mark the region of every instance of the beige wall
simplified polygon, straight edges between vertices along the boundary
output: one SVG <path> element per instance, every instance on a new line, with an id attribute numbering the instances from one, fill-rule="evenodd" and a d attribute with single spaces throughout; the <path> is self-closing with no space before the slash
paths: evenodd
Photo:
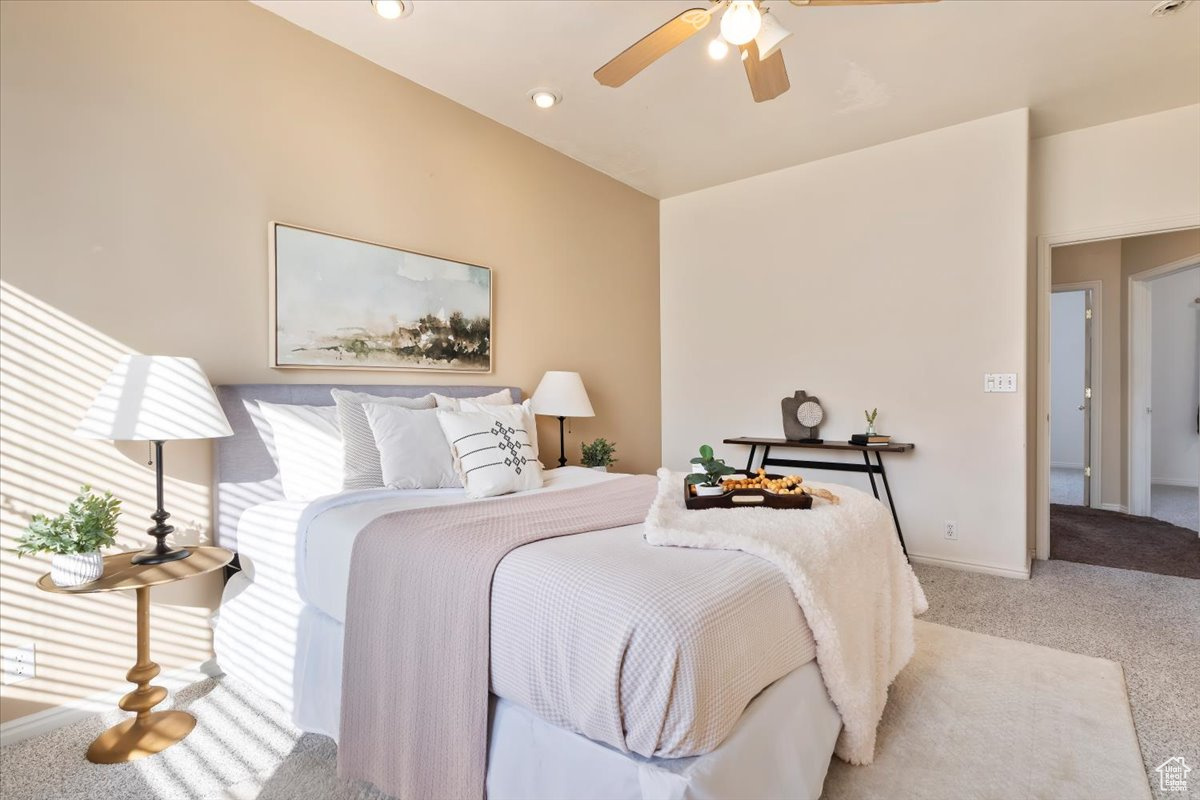
<path id="1" fill-rule="evenodd" d="M 0 150 L 3 288 L 0 535 L 6 548 L 34 511 L 56 511 L 84 479 L 119 492 L 126 501 L 123 546 L 139 546 L 152 502 L 152 480 L 143 449 L 77 441 L 69 432 L 118 353 L 134 351 L 195 356 L 214 382 L 481 382 L 479 375 L 269 370 L 267 364 L 267 221 L 281 220 L 494 267 L 496 371 L 485 382 L 533 388 L 547 368 L 581 371 L 599 416 L 575 422 L 568 452 L 576 460 L 580 438 L 601 435 L 617 440 L 621 468 L 648 472 L 660 462 L 658 202 L 246 3 L 51 3 L 4 1 L 2 11 Z M 3 688 L 0 721 L 120 685 L 134 657 L 131 597 L 54 597 L 31 590 L 30 583 L 46 566 L 42 560 L 18 559 L 0 554 L 0 637 L 5 645 L 29 638 L 38 643 L 39 679 Z M 156 589 L 154 656 L 167 668 L 197 662 L 209 653 L 206 624 L 217 583 Z M 203 540 L 209 535 L 209 447 L 168 445 L 169 505 L 188 539 Z M 545 419 L 539 429 L 549 451 L 557 448 L 557 424 Z"/>
<path id="2" fill-rule="evenodd" d="M 822 435 L 833 440 L 864 429 L 863 409 L 879 407 L 879 426 L 899 439 L 918 443 L 914 453 L 890 458 L 888 469 L 911 554 L 1021 574 L 1025 567 L 1024 381 L 1016 394 L 984 394 L 984 372 L 1020 372 L 1024 361 L 1028 114 L 1020 110 L 662 201 L 663 456 L 666 464 L 681 468 L 701 443 L 712 443 L 736 464 L 747 456 L 719 441 L 735 435 L 781 436 L 780 399 L 801 387 L 818 396 L 827 412 Z M 870 489 L 865 476 L 804 470 L 805 475 Z M 946 520 L 958 522 L 959 541 L 943 538 Z"/>
<path id="3" fill-rule="evenodd" d="M 1101 471 L 1102 489 L 1100 502 L 1114 509 L 1127 507 L 1128 501 L 1127 407 L 1129 366 L 1128 361 L 1128 314 L 1126 305 L 1127 281 L 1132 274 L 1194 256 L 1200 258 L 1200 228 L 1168 233 L 1108 240 L 1058 247 L 1052 249 L 1051 280 L 1054 285 L 1093 281 L 1102 282 L 1101 379 Z"/>

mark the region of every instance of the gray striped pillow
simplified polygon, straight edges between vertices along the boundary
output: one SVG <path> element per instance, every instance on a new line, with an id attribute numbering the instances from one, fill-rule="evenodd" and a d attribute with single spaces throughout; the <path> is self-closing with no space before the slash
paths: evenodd
<path id="1" fill-rule="evenodd" d="M 437 407 L 433 394 L 415 398 L 395 397 L 382 397 L 368 393 L 333 389 L 331 393 L 337 407 L 337 417 L 344 447 L 343 490 L 384 488 L 380 455 L 375 438 L 363 407 L 364 402 L 396 406 L 409 409 L 431 409 Z"/>

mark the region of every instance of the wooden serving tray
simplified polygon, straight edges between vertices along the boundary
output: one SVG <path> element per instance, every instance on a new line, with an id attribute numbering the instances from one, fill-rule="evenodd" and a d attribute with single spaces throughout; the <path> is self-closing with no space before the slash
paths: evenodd
<path id="1" fill-rule="evenodd" d="M 719 508 L 763 508 L 786 509 L 811 509 L 814 499 L 809 494 L 791 494 L 783 495 L 770 492 L 763 489 L 739 489 L 728 491 L 720 495 L 704 496 L 692 495 L 685 478 L 684 491 L 685 508 L 696 510 Z M 778 479 L 785 476 L 774 474 L 766 474 L 767 479 Z"/>

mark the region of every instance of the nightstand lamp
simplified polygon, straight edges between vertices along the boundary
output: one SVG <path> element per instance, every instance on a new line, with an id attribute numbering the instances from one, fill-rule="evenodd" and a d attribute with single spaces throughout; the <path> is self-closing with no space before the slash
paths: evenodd
<path id="1" fill-rule="evenodd" d="M 579 373 L 563 371 L 547 371 L 530 400 L 534 414 L 556 416 L 560 424 L 560 450 L 559 467 L 566 466 L 564 423 L 566 418 L 594 417 L 595 414 Z"/>
<path id="2" fill-rule="evenodd" d="M 151 441 L 154 445 L 157 507 L 151 518 L 156 524 L 146 531 L 157 540 L 153 546 L 133 556 L 133 564 L 159 564 L 189 557 L 188 549 L 169 546 L 164 540 L 175 528 L 164 523 L 171 516 L 164 510 L 162 453 L 164 441 L 216 438 L 232 435 L 232 430 L 206 376 L 194 359 L 163 356 L 125 355 L 120 360 L 74 433 L 82 438 L 122 441 Z"/>

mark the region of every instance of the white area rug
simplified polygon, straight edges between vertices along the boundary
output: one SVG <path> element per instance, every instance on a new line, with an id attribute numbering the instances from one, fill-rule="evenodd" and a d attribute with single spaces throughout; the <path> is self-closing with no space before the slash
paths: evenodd
<path id="1" fill-rule="evenodd" d="M 852 767 L 834 758 L 825 787 L 826 800 L 866 800 L 870 798 L 1016 800 L 1020 798 L 1075 798 L 1127 800 L 1150 797 L 1133 727 L 1121 668 L 1114 662 L 917 621 L 917 653 L 895 682 L 879 734 L 876 760 L 872 766 Z M 99 716 L 0 750 L 0 796 L 6 800 L 78 799 L 119 800 L 202 798 L 209 800 L 380 800 L 370 788 L 337 779 L 335 746 L 324 736 L 299 734 L 279 709 L 227 678 L 202 682 L 182 691 L 172 704 L 197 714 L 199 726 L 184 742 L 159 755 L 130 764 L 107 766 L 89 764 L 82 756 L 92 737 L 123 714 Z"/>
<path id="2" fill-rule="evenodd" d="M 917 653 L 893 685 L 879 734 L 876 758 L 871 766 L 855 767 L 834 759 L 822 795 L 827 800 L 867 800 L 874 798 L 948 799 L 1077 798 L 1127 800 L 1150 797 L 1120 665 L 1114 662 L 917 620 Z"/>

